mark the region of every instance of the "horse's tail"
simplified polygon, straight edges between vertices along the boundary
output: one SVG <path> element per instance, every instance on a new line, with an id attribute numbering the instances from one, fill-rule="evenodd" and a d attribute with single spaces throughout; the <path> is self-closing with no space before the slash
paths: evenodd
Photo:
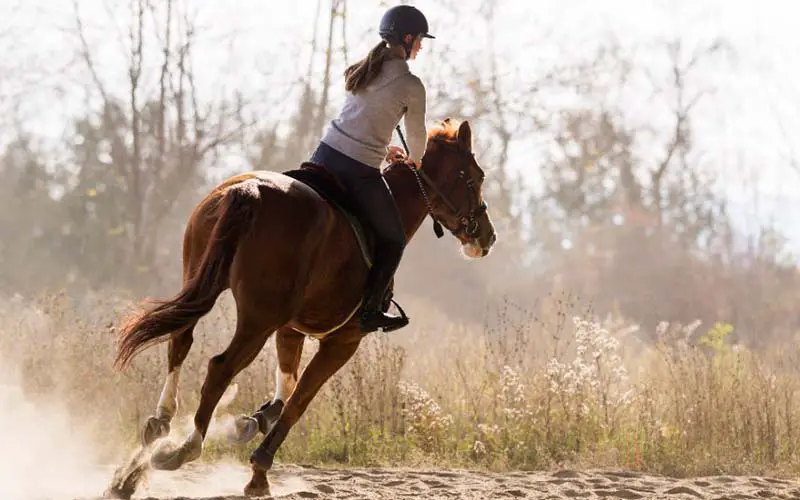
<path id="1" fill-rule="evenodd" d="M 220 202 L 218 219 L 213 229 L 206 249 L 199 266 L 191 277 L 186 280 L 181 291 L 171 299 L 163 301 L 151 301 L 157 305 L 149 311 L 136 313 L 121 328 L 118 350 L 114 365 L 123 369 L 140 350 L 168 340 L 167 335 L 176 335 L 183 332 L 211 310 L 220 294 L 229 286 L 230 269 L 240 238 L 253 226 L 259 205 L 258 179 L 250 179 L 230 188 Z"/>

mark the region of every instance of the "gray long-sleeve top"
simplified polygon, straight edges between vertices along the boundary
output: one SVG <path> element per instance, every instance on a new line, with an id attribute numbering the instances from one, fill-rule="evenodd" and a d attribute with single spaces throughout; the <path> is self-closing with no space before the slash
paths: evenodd
<path id="1" fill-rule="evenodd" d="M 425 122 L 426 110 L 426 94 L 425 87 L 417 76 L 411 73 L 407 62 L 401 59 L 389 59 L 383 62 L 380 73 L 368 86 L 355 94 L 349 93 L 338 117 L 332 121 L 321 140 L 333 148 L 350 157 L 367 165 L 379 168 L 386 155 L 386 148 L 390 141 L 395 127 L 404 117 L 405 133 L 411 159 L 418 165 L 426 148 L 427 134 Z"/>

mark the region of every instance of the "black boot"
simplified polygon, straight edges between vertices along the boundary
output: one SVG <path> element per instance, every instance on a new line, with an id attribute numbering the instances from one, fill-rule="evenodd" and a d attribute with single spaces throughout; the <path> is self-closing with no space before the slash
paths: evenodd
<path id="1" fill-rule="evenodd" d="M 379 308 L 377 308 L 372 305 L 364 305 L 361 310 L 359 316 L 361 330 L 366 333 L 372 332 L 379 329 L 384 332 L 390 332 L 399 329 L 408 325 L 409 321 L 407 317 L 391 315 L 385 313 Z"/>
<path id="2" fill-rule="evenodd" d="M 393 331 L 408 325 L 409 321 L 405 315 L 397 316 L 386 314 L 383 310 L 387 290 L 396 266 L 391 266 L 392 262 L 378 258 L 375 262 L 367 279 L 365 290 L 364 301 L 359 312 L 360 327 L 363 332 L 368 333 L 379 329 L 385 332 Z"/>

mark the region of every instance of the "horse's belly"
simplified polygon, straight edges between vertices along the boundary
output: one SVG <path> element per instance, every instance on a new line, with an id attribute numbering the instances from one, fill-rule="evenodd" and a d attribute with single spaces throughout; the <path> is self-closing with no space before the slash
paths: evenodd
<path id="1" fill-rule="evenodd" d="M 334 294 L 314 297 L 305 300 L 300 310 L 290 323 L 295 330 L 314 337 L 320 338 L 344 326 L 353 319 L 356 311 L 360 304 L 360 298 L 352 293 Z"/>
<path id="2" fill-rule="evenodd" d="M 344 262 L 335 262 L 331 254 L 324 249 L 320 252 L 324 262 L 312 271 L 312 276 L 299 311 L 292 320 L 291 326 L 302 333 L 319 338 L 345 325 L 352 320 L 357 309 L 360 305 L 363 292 L 363 285 L 367 271 L 352 241 L 348 241 L 350 250 L 344 258 Z M 339 241 L 338 249 L 344 248 Z M 327 255 L 331 260 L 326 260 Z"/>

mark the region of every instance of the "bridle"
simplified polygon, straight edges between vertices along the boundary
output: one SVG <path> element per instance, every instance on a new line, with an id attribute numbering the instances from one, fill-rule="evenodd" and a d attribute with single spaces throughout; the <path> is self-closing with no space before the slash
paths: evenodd
<path id="1" fill-rule="evenodd" d="M 474 238 L 480 230 L 480 225 L 477 219 L 487 211 L 487 204 L 481 201 L 475 186 L 475 181 L 468 174 L 469 169 L 473 163 L 475 153 L 469 152 L 462 152 L 463 161 L 457 177 L 465 182 L 468 192 L 468 210 L 464 215 L 430 178 L 424 171 L 424 165 L 420 164 L 419 169 L 405 163 L 414 174 L 427 207 L 428 213 L 433 221 L 433 228 L 437 238 L 442 238 L 443 234 L 442 225 L 434 215 L 431 203 L 427 193 L 423 185 L 423 181 L 429 186 L 455 216 L 459 224 L 455 229 L 447 228 L 456 236 L 463 234 L 470 238 Z M 410 153 L 399 124 L 396 128 L 407 155 Z"/>

